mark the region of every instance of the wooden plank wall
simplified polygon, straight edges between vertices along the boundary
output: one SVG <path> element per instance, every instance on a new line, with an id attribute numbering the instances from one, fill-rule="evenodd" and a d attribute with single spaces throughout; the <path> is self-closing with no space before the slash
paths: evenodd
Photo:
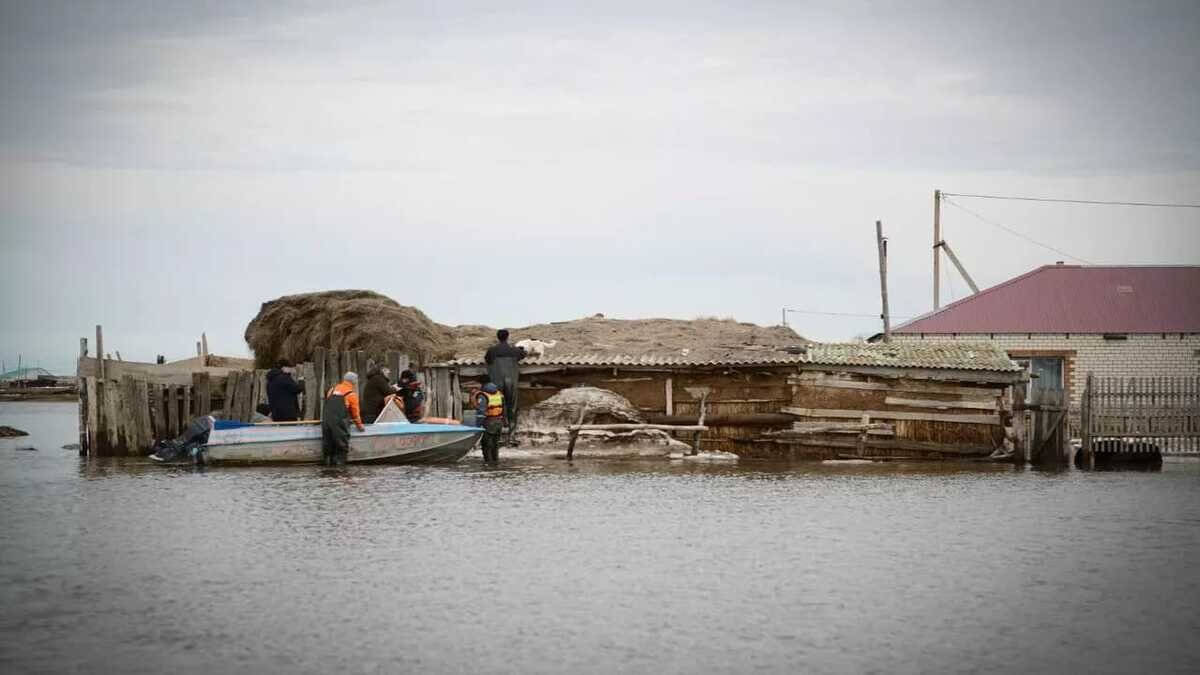
<path id="1" fill-rule="evenodd" d="M 685 417 L 698 417 L 701 397 L 706 391 L 707 418 L 738 423 L 712 424 L 701 440 L 702 449 L 734 452 L 743 456 L 836 457 L 858 447 L 853 436 L 830 434 L 788 443 L 770 434 L 813 422 L 860 422 L 864 414 L 888 426 L 887 438 L 875 433 L 871 442 L 878 447 L 873 456 L 924 456 L 986 454 L 1005 446 L 1005 417 L 1008 411 L 1007 383 L 935 381 L 844 372 L 800 372 L 794 367 L 728 369 L 724 371 L 700 370 L 626 370 L 609 368 L 523 371 L 519 387 L 520 409 L 527 409 L 568 387 L 584 385 L 599 387 L 623 396 L 648 417 L 665 416 L 673 423 Z M 482 378 L 461 376 L 457 382 L 445 383 L 452 369 L 438 366 L 423 373 L 435 416 L 459 415 Z M 449 408 L 442 401 L 447 383 L 454 393 Z M 780 413 L 790 413 L 795 423 L 779 422 Z"/>
<path id="2" fill-rule="evenodd" d="M 80 414 L 81 446 L 91 456 L 146 455 L 156 441 L 174 438 L 184 431 L 193 417 L 215 412 L 227 419 L 251 422 L 258 404 L 267 402 L 266 369 L 219 371 L 211 368 L 188 373 L 173 369 L 157 375 L 140 370 L 111 367 L 111 360 L 85 359 L 89 362 L 87 373 L 81 372 Z M 324 394 L 348 369 L 360 373 L 360 386 L 365 383 L 367 369 L 373 364 L 390 364 L 394 381 L 410 364 L 408 356 L 398 351 L 373 356 L 363 351 L 316 349 L 313 360 L 298 365 L 297 373 L 305 385 L 300 405 L 306 419 L 318 420 Z M 460 416 L 461 408 L 450 395 L 451 381 L 448 377 L 440 390 L 447 393 L 439 403 L 441 409 L 450 411 L 442 416 Z"/>

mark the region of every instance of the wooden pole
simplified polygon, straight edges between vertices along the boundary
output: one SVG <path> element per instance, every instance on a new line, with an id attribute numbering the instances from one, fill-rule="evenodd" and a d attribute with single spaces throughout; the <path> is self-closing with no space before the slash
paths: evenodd
<path id="1" fill-rule="evenodd" d="M 79 412 L 79 456 L 86 456 L 88 452 L 88 418 L 87 416 L 88 406 L 86 378 L 82 377 L 77 377 Z M 88 349 L 87 344 L 87 338 L 80 338 L 80 359 L 86 358 Z"/>
<path id="2" fill-rule="evenodd" d="M 673 377 L 667 377 L 665 381 L 665 414 L 671 417 L 674 413 L 673 396 Z"/>
<path id="3" fill-rule="evenodd" d="M 583 425 L 583 420 L 588 408 L 586 403 L 581 409 L 576 424 L 573 428 L 569 430 L 569 442 L 567 452 L 567 459 L 571 460 L 573 457 L 574 448 L 580 431 Z"/>
<path id="4" fill-rule="evenodd" d="M 882 304 L 882 317 L 884 333 L 884 342 L 890 342 L 890 318 L 888 302 L 887 283 L 887 266 L 886 239 L 883 237 L 881 220 L 877 220 L 876 225 L 878 256 Z"/>
<path id="5" fill-rule="evenodd" d="M 939 244 L 941 240 L 940 225 L 940 209 L 941 195 L 940 190 L 934 191 L 933 236 L 933 308 L 936 312 L 940 307 L 940 287 L 939 283 L 940 275 L 940 269 Z"/>
<path id="6" fill-rule="evenodd" d="M 207 415 L 212 411 L 211 388 L 211 375 L 207 372 L 195 372 L 192 374 L 193 388 L 193 394 L 199 415 Z"/>
<path id="7" fill-rule="evenodd" d="M 202 349 L 201 356 L 201 366 L 206 367 L 209 365 L 208 360 L 209 353 L 206 333 L 202 332 L 201 339 L 201 345 Z"/>

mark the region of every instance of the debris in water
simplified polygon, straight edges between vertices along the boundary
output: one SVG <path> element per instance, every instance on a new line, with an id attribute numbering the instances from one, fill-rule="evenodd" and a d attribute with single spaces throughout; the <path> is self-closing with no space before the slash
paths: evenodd
<path id="1" fill-rule="evenodd" d="M 36 452 L 38 448 L 32 447 L 17 447 L 16 450 L 19 451 L 23 451 Z"/>
<path id="2" fill-rule="evenodd" d="M 80 450 L 80 445 L 77 443 L 68 443 L 70 444 L 63 445 L 61 449 L 69 450 L 73 450 L 77 451 Z"/>
<path id="3" fill-rule="evenodd" d="M 5 438 L 27 436 L 27 432 L 7 426 L 0 425 L 0 438 Z"/>

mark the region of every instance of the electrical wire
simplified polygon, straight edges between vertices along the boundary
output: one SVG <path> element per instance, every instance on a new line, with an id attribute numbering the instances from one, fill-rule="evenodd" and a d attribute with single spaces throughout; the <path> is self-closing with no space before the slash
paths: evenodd
<path id="1" fill-rule="evenodd" d="M 1036 240 L 1022 233 L 990 219 L 952 200 L 945 198 L 946 193 L 942 193 L 942 201 L 947 203 L 967 213 L 984 222 L 1025 240 L 1038 246 L 1072 259 L 1090 265 L 1095 265 L 1096 263 L 1086 260 L 1055 247 Z"/>
<path id="2" fill-rule="evenodd" d="M 791 313 L 831 316 L 850 317 L 880 318 L 880 314 L 854 313 L 817 311 L 813 310 L 807 310 L 784 308 L 784 311 Z M 901 319 L 914 318 L 909 316 L 896 316 L 894 315 L 889 318 L 896 319 Z"/>
<path id="3" fill-rule="evenodd" d="M 1072 199 L 990 195 L 940 192 L 942 197 L 950 196 L 985 199 L 1024 201 L 1095 205 L 1148 207 L 1171 208 L 1200 208 L 1200 204 L 1174 203 L 1141 202 L 1086 200 Z"/>

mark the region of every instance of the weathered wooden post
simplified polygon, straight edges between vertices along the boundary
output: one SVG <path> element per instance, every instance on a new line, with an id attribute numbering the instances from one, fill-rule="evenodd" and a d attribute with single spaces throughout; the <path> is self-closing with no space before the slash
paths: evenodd
<path id="1" fill-rule="evenodd" d="M 1085 386 L 1081 402 L 1081 437 L 1082 445 L 1080 450 L 1083 455 L 1083 459 L 1088 469 L 1094 469 L 1094 450 L 1092 440 L 1092 400 L 1094 382 L 1093 375 L 1090 371 L 1086 376 Z"/>
<path id="2" fill-rule="evenodd" d="M 88 407 L 86 378 L 78 375 L 77 379 L 79 410 L 79 455 L 85 457 L 88 453 L 88 418 L 87 413 Z M 82 363 L 82 359 L 86 358 L 88 350 L 86 336 L 80 339 L 80 363 L 77 367 L 77 372 Z"/>
<path id="3" fill-rule="evenodd" d="M 93 440 L 98 447 L 94 454 L 100 456 L 102 448 L 106 450 L 112 448 L 109 444 L 106 424 L 105 389 L 105 365 L 101 324 L 97 324 L 95 329 L 96 335 L 96 370 L 94 376 L 97 382 L 95 402 L 97 411 L 95 428 L 97 438 Z"/>
<path id="4" fill-rule="evenodd" d="M 589 406 L 586 403 L 581 409 L 576 424 L 569 432 L 569 442 L 567 450 L 567 459 L 569 460 L 573 459 L 573 453 L 577 438 L 580 432 L 580 428 L 583 423 L 584 417 Z"/>
<path id="5" fill-rule="evenodd" d="M 212 411 L 211 388 L 211 375 L 207 372 L 194 372 L 192 375 L 192 381 L 193 395 L 198 411 L 199 415 L 207 415 Z"/>
<path id="6" fill-rule="evenodd" d="M 304 408 L 303 419 L 308 420 L 317 419 L 318 412 L 322 394 L 315 364 L 311 362 L 306 362 L 301 365 L 301 373 L 304 383 Z"/>

